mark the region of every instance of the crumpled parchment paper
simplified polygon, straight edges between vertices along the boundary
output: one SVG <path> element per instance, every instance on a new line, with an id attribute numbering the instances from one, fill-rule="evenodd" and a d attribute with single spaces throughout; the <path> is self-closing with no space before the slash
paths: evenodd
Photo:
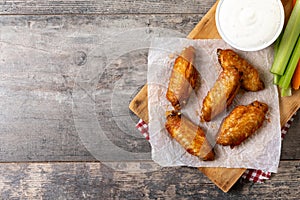
<path id="1" fill-rule="evenodd" d="M 272 83 L 272 76 L 269 70 L 272 64 L 273 58 L 273 49 L 270 47 L 260 51 L 250 52 L 245 52 L 234 49 L 228 45 L 222 40 L 215 39 L 211 40 L 191 40 L 183 38 L 155 38 L 152 42 L 148 58 L 148 72 L 147 76 L 148 92 L 149 127 L 150 141 L 152 148 L 152 159 L 162 166 L 178 166 L 211 167 L 246 168 L 259 169 L 271 172 L 277 172 L 280 156 L 281 147 L 279 102 L 277 89 Z M 181 111 L 186 116 L 203 129 L 213 146 L 216 156 L 214 161 L 202 161 L 186 152 L 184 148 L 172 138 L 169 135 L 164 126 L 166 120 L 165 111 L 172 110 L 172 106 L 165 97 L 172 68 L 175 60 L 185 46 L 187 47 L 191 45 L 196 49 L 196 56 L 195 65 L 201 76 L 201 83 L 200 87 L 197 91 L 193 92 L 187 104 Z M 246 92 L 241 88 L 233 103 L 225 112 L 210 122 L 204 123 L 200 122 L 200 113 L 203 99 L 216 80 L 222 69 L 218 62 L 216 52 L 217 48 L 231 48 L 242 56 L 258 69 L 260 76 L 265 84 L 265 89 L 258 92 Z M 232 149 L 228 146 L 225 147 L 214 143 L 220 125 L 223 118 L 229 114 L 236 105 L 246 105 L 256 100 L 267 103 L 269 107 L 267 118 L 264 122 L 262 127 L 253 135 L 241 144 Z"/>

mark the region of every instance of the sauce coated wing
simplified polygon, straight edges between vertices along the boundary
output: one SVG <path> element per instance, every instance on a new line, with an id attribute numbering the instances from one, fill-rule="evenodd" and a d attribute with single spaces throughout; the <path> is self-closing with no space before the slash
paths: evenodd
<path id="1" fill-rule="evenodd" d="M 230 145 L 232 148 L 240 144 L 249 137 L 257 131 L 262 125 L 265 119 L 266 112 L 268 111 L 268 105 L 264 103 L 258 101 L 254 101 L 254 102 L 246 106 L 242 105 L 236 107 L 223 121 L 220 127 L 217 139 L 217 144 L 225 146 Z"/>
<path id="2" fill-rule="evenodd" d="M 232 102 L 238 91 L 240 87 L 240 80 L 241 76 L 237 69 L 233 67 L 226 67 L 221 73 L 216 81 L 214 85 L 210 90 L 205 98 L 204 97 L 201 113 L 201 121 L 205 121 L 209 122 L 210 121 L 215 117 L 226 109 Z"/>
<path id="3" fill-rule="evenodd" d="M 195 54 L 195 49 L 191 46 L 187 48 L 186 48 L 181 52 L 180 56 L 176 58 L 170 78 L 168 89 L 166 94 L 166 98 L 170 101 L 175 110 L 180 110 L 182 106 L 186 104 L 189 97 L 191 93 L 195 88 L 198 81 L 199 74 L 195 67 L 193 65 Z"/>
<path id="4" fill-rule="evenodd" d="M 257 70 L 247 61 L 241 57 L 235 52 L 233 50 L 229 49 L 221 50 L 223 49 L 218 49 L 217 52 L 219 62 L 221 65 L 223 69 L 225 69 L 230 66 L 233 66 L 237 68 L 243 74 L 241 78 L 241 87 L 246 90 L 249 91 L 258 91 L 264 89 L 264 84 L 262 80 L 260 78 Z"/>
<path id="5" fill-rule="evenodd" d="M 214 154 L 212 146 L 210 144 L 206 138 L 205 134 L 201 128 L 192 122 L 181 114 L 175 111 L 170 111 L 172 112 L 167 112 L 167 118 L 165 126 L 167 130 L 171 137 L 175 139 L 179 144 L 183 146 L 186 151 L 191 154 L 198 157 L 203 160 L 214 160 Z"/>

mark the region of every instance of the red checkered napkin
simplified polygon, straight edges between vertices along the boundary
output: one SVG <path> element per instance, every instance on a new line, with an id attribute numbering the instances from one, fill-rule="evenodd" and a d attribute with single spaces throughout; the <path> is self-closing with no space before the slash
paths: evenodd
<path id="1" fill-rule="evenodd" d="M 141 133 L 145 138 L 147 140 L 149 140 L 149 137 L 148 126 L 141 118 L 138 123 L 137 122 L 136 127 Z"/>
<path id="2" fill-rule="evenodd" d="M 271 175 L 271 172 L 265 172 L 261 170 L 257 169 L 247 169 L 241 177 L 245 179 L 256 183 L 261 183 L 265 180 L 270 179 Z M 147 140 L 149 140 L 149 137 L 148 126 L 141 118 L 138 123 L 137 122 L 136 127 L 142 134 L 146 139 Z M 291 117 L 291 119 L 282 127 L 281 131 L 281 135 L 282 139 L 283 139 L 292 123 L 296 114 L 295 112 L 295 115 Z"/>

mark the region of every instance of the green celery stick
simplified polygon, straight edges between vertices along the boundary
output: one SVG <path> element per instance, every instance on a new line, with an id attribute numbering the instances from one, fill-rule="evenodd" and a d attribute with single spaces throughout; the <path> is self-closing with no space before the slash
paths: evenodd
<path id="1" fill-rule="evenodd" d="M 281 93 L 281 97 L 290 96 L 292 95 L 292 91 L 290 85 L 287 89 L 283 88 L 281 88 L 281 92 L 279 93 Z"/>
<path id="2" fill-rule="evenodd" d="M 274 74 L 283 75 L 288 63 L 289 59 L 291 56 L 293 49 L 295 45 L 300 32 L 300 1 L 298 0 L 295 5 L 293 9 L 286 27 L 283 33 L 283 35 L 280 42 L 277 55 L 275 56 L 273 64 L 271 68 L 271 72 Z"/>
<path id="3" fill-rule="evenodd" d="M 289 60 L 288 65 L 284 74 L 280 79 L 279 84 L 280 87 L 286 89 L 288 88 L 290 84 L 295 70 L 299 59 L 300 57 L 300 36 L 298 36 L 297 42 L 295 47 Z M 299 2 L 298 0 L 297 2 Z"/>
<path id="4" fill-rule="evenodd" d="M 277 74 L 273 74 L 273 84 L 278 85 L 280 80 L 281 76 Z"/>

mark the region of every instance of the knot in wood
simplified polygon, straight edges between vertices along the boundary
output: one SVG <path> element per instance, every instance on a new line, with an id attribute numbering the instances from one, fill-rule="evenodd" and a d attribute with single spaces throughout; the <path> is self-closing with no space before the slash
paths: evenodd
<path id="1" fill-rule="evenodd" d="M 79 66 L 81 66 L 85 64 L 87 60 L 87 56 L 85 52 L 81 51 L 77 51 L 75 54 L 74 59 L 75 64 Z"/>

